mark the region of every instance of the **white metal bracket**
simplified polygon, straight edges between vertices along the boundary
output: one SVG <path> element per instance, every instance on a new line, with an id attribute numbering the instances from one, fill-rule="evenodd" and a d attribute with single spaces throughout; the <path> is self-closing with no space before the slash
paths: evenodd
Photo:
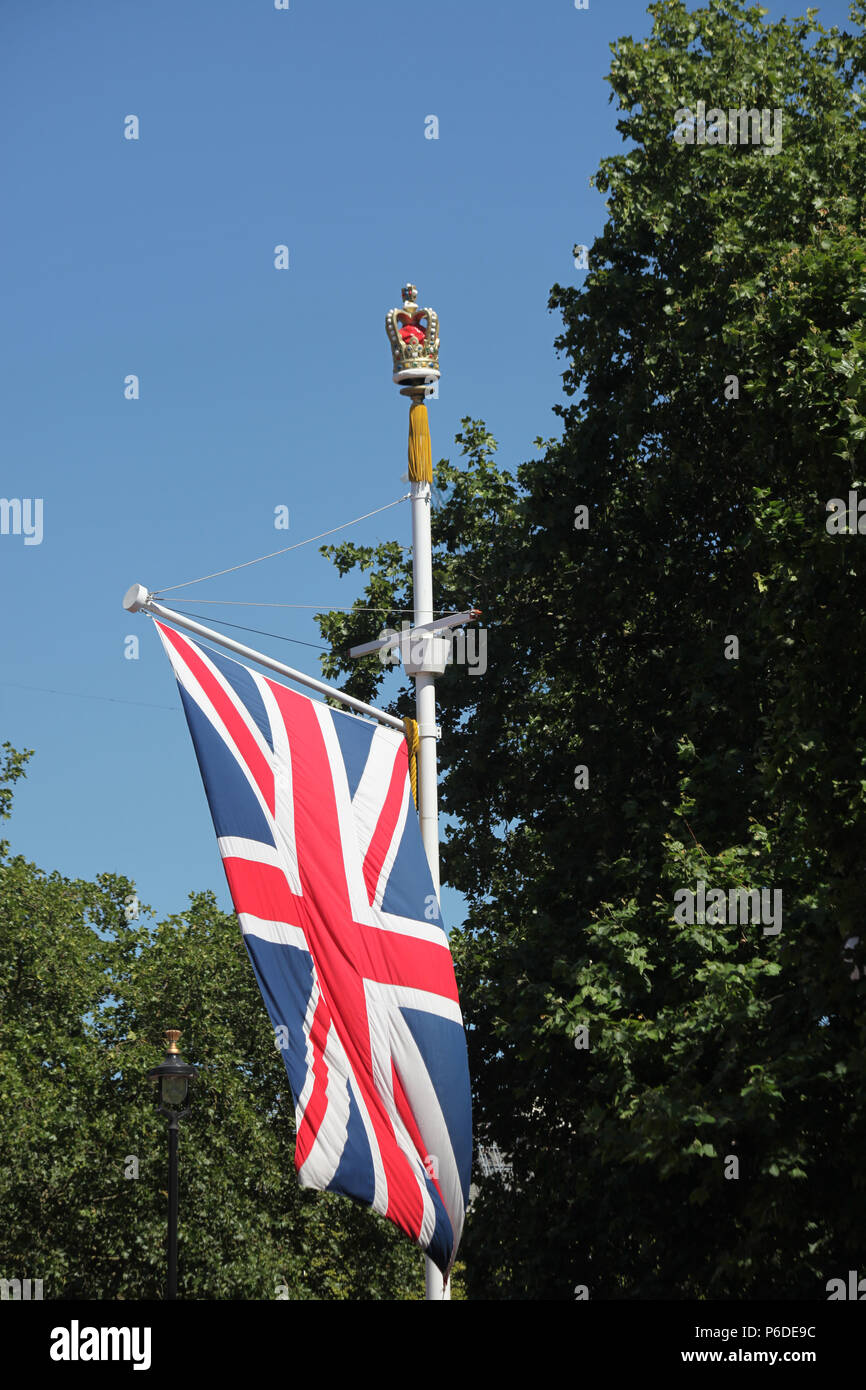
<path id="1" fill-rule="evenodd" d="M 392 629 L 387 630 L 385 636 L 368 643 L 357 645 L 349 649 L 348 655 L 355 658 L 377 653 L 386 649 L 401 648 L 401 656 L 408 645 L 422 640 L 426 637 L 437 637 L 453 628 L 474 620 L 481 616 L 481 610 L 475 608 L 458 613 L 452 613 L 411 628 L 405 623 L 403 632 L 398 632 Z M 419 666 L 417 671 L 406 669 L 410 675 L 427 671 L 427 667 Z M 441 674 L 444 669 L 444 665 L 430 668 L 431 672 Z"/>

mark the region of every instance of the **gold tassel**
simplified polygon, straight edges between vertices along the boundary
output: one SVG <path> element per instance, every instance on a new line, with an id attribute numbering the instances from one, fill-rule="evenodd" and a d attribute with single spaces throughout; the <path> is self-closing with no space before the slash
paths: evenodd
<path id="1" fill-rule="evenodd" d="M 418 724 L 413 718 L 406 716 L 403 720 L 409 752 L 409 766 L 411 790 L 416 809 L 418 804 L 417 789 L 417 754 L 420 742 Z"/>
<path id="2" fill-rule="evenodd" d="M 427 482 L 432 484 L 432 455 L 427 408 L 425 404 L 417 402 L 411 405 L 408 449 L 409 477 L 412 482 Z"/>

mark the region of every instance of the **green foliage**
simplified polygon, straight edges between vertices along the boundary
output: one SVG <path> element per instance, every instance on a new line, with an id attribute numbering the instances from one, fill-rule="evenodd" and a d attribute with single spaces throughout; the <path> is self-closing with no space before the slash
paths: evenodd
<path id="1" fill-rule="evenodd" d="M 191 1109 L 180 1128 L 179 1297 L 205 1299 L 410 1299 L 423 1297 L 422 1258 L 392 1225 L 341 1197 L 301 1190 L 294 1169 L 294 1108 L 284 1068 L 234 915 L 221 913 L 211 893 L 192 895 L 187 911 L 155 925 L 147 908 L 131 923 L 126 912 L 135 887 L 128 879 L 105 873 L 91 884 L 45 872 L 0 850 L 0 1208 L 0 1276 L 43 1279 L 45 1298 L 137 1299 L 163 1297 L 165 1278 L 167 1123 L 156 1113 L 146 1071 L 162 1059 L 165 1027 L 179 1027 L 183 1054 L 199 1068 Z M 5 765 L 0 771 L 0 808 L 10 814 L 10 782 L 22 774 L 25 758 L 5 744 Z"/>
<path id="2" fill-rule="evenodd" d="M 511 1179 L 481 1178 L 464 1245 L 470 1297 L 570 1298 L 579 1282 L 596 1298 L 823 1298 L 826 1280 L 857 1264 L 865 1214 L 864 979 L 843 962 L 843 942 L 863 933 L 866 752 L 864 562 L 861 538 L 826 534 L 826 502 L 866 483 L 864 276 L 863 4 L 853 7 L 854 34 L 822 29 L 813 16 L 766 25 L 762 9 L 722 0 L 690 13 L 676 0 L 651 5 L 652 35 L 614 44 L 610 78 L 628 151 L 604 161 L 596 179 L 610 213 L 580 288 L 554 286 L 549 306 L 562 314 L 563 434 L 512 475 L 494 466 L 495 444 L 482 422 L 463 421 L 463 466 L 437 465 L 445 502 L 434 513 L 434 591 L 441 608 L 483 607 L 490 668 L 482 678 L 450 666 L 441 682 L 442 804 L 451 815 L 442 875 L 470 900 L 466 927 L 452 935 L 470 1044 L 478 1141 L 495 1141 L 513 1164 Z M 775 155 L 753 146 L 677 146 L 674 113 L 701 98 L 710 106 L 782 109 L 783 145 Z M 781 889 L 782 933 L 765 937 L 759 924 L 677 924 L 673 894 L 702 878 L 709 886 Z M 331 549 L 343 573 L 356 563 L 372 573 L 357 613 L 329 619 L 332 676 L 350 670 L 335 648 L 370 634 L 359 608 L 370 602 L 408 608 L 411 571 L 398 550 Z M 345 683 L 369 698 L 382 678 L 372 662 Z M 589 529 L 574 528 L 575 506 L 589 507 Z M 589 788 L 574 789 L 576 765 L 589 767 Z M 739 637 L 739 659 L 725 659 L 727 636 Z M 739 378 L 739 399 L 725 399 L 727 377 Z M 739 1158 L 739 1178 L 725 1178 L 727 1156 Z M 580 1025 L 589 1027 L 589 1048 L 573 1046 Z"/>
<path id="3" fill-rule="evenodd" d="M 0 818 L 9 819 L 11 812 L 14 782 L 25 775 L 26 763 L 32 755 L 33 750 L 17 751 L 7 742 L 2 745 L 2 761 L 0 761 Z M 0 845 L 6 848 L 7 842 L 0 840 Z"/>

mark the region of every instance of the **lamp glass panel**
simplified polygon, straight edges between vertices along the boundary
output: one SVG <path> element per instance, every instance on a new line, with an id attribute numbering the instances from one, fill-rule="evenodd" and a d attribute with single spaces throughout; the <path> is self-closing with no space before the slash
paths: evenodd
<path id="1" fill-rule="evenodd" d="M 188 1081 L 186 1077 L 180 1076 L 169 1076 L 162 1079 L 162 1094 L 164 1103 L 171 1105 L 181 1105 L 186 1098 L 188 1089 Z"/>

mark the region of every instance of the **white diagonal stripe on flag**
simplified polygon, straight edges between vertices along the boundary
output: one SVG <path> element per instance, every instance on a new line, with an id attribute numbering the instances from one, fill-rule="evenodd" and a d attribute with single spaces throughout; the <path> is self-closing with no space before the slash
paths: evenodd
<path id="1" fill-rule="evenodd" d="M 448 943 L 447 935 L 442 927 L 432 922 L 423 922 L 396 914 L 382 911 L 381 907 L 376 907 L 373 914 L 374 919 L 372 925 L 378 928 L 399 934 L 414 937 L 447 947 Z"/>
<path id="2" fill-rule="evenodd" d="M 355 920 L 370 925 L 373 921 L 363 874 L 363 863 L 359 849 L 346 773 L 331 710 L 326 705 L 314 704 L 315 713 L 322 735 L 333 779 L 333 789 L 343 855 L 343 866 L 351 909 Z"/>
<path id="3" fill-rule="evenodd" d="M 327 1187 L 338 1170 L 347 1138 L 350 1107 L 347 1081 L 349 1070 L 346 1057 L 332 1021 L 328 1030 L 323 1055 L 328 1075 L 326 1086 L 326 1108 L 324 1117 L 317 1130 L 314 1142 L 298 1174 L 303 1186 Z"/>
<path id="4" fill-rule="evenodd" d="M 421 1158 L 400 1114 L 394 1093 L 392 1069 L 392 1015 L 394 1011 L 388 1007 L 389 990 L 376 982 L 367 980 L 364 985 L 368 1014 L 384 1017 L 388 1020 L 387 1035 L 379 1051 L 373 1054 L 373 1067 L 374 1081 L 385 1104 L 386 1110 L 398 1145 L 406 1157 L 422 1202 L 422 1216 L 420 1236 L 422 1242 L 429 1243 L 435 1228 L 436 1214 L 426 1184 L 426 1175 Z"/>
<path id="5" fill-rule="evenodd" d="M 412 1077 L 412 1085 L 405 1086 L 416 1111 L 419 1089 L 424 1091 L 424 1117 L 422 1138 L 427 1148 L 427 1156 L 435 1157 L 438 1165 L 437 1180 L 448 1210 L 456 1213 L 461 1224 L 465 1216 L 460 1177 L 447 1124 L 418 1047 L 399 1009 L 391 1008 L 392 1046 L 396 1071 L 400 1079 Z"/>
<path id="6" fill-rule="evenodd" d="M 302 896 L 294 821 L 294 809 L 291 752 L 284 721 L 270 686 L 265 678 L 253 673 L 269 719 L 274 749 L 272 757 L 275 801 L 274 833 L 281 866 L 293 895 Z"/>
<path id="7" fill-rule="evenodd" d="M 290 946 L 304 951 L 309 955 L 309 946 L 302 930 L 298 927 L 279 921 L 269 921 L 241 911 L 238 916 L 243 934 L 255 936 L 272 943 Z"/>
<path id="8" fill-rule="evenodd" d="M 389 882 L 391 873 L 402 839 L 411 798 L 411 789 L 407 778 L 403 791 L 403 799 L 390 844 L 385 856 L 373 899 L 374 917 L 377 909 L 381 909 L 383 898 Z"/>
<path id="9" fill-rule="evenodd" d="M 240 837 L 224 836 L 218 838 L 218 845 L 222 859 L 235 858 L 278 868 L 282 866 L 277 848 L 260 841 L 247 839 Z"/>
<path id="10" fill-rule="evenodd" d="M 226 728 L 221 717 L 188 664 L 167 640 L 157 623 L 157 630 L 176 677 L 188 695 L 198 707 L 227 748 L 254 794 L 267 824 L 273 832 L 274 818 L 246 761 L 241 755 L 232 736 Z M 264 759 L 270 763 L 270 752 L 262 737 L 261 732 L 234 691 L 215 666 L 207 657 L 205 650 L 196 646 L 196 653 L 230 702 L 259 748 Z"/>
<path id="11" fill-rule="evenodd" d="M 351 803 L 361 861 L 365 860 L 383 808 L 382 789 L 389 786 L 395 760 L 404 741 L 403 735 L 379 725 L 374 732 L 363 772 L 354 793 Z"/>

